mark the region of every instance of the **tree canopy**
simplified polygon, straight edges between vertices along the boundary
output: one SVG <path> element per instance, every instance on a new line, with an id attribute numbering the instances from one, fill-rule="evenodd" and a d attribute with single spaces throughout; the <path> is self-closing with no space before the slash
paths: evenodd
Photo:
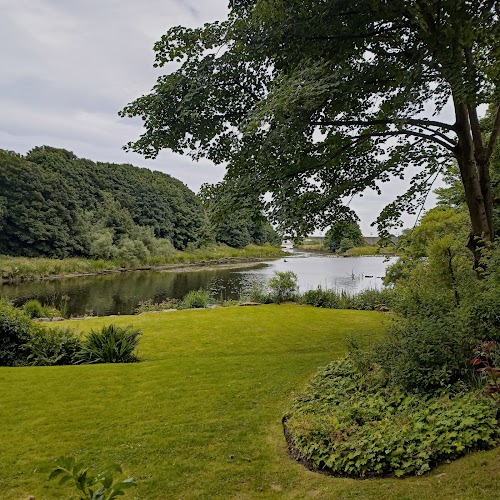
<path id="1" fill-rule="evenodd" d="M 341 244 L 343 240 L 349 240 L 353 246 L 358 246 L 363 245 L 364 241 L 361 230 L 358 223 L 354 220 L 339 221 L 332 225 L 332 227 L 325 233 L 324 244 L 331 252 L 335 252 L 341 248 Z"/>
<path id="2" fill-rule="evenodd" d="M 151 251 L 165 243 L 180 249 L 197 240 L 204 221 L 202 206 L 192 191 L 179 181 L 165 174 L 127 165 L 100 163 L 78 158 L 69 151 L 44 146 L 35 148 L 25 156 L 0 150 L 0 253 L 13 255 L 62 257 L 73 256 L 92 256 L 100 258 L 109 258 L 123 252 L 138 256 Z"/>
<path id="3" fill-rule="evenodd" d="M 121 116 L 142 117 L 146 132 L 127 147 L 152 158 L 163 148 L 228 164 L 226 181 L 239 191 L 273 195 L 266 207 L 287 232 L 303 234 L 315 227 L 325 227 L 351 211 L 344 201 L 368 188 L 379 191 L 382 182 L 411 173 L 411 188 L 380 214 L 379 226 L 396 224 L 402 210 L 414 212 L 425 196 L 435 176 L 453 157 L 459 166 L 471 220 L 471 249 L 477 248 L 477 238 L 494 239 L 489 163 L 500 129 L 500 42 L 499 3 L 495 0 L 329 0 L 231 0 L 228 19 L 193 29 L 178 26 L 170 29 L 155 45 L 157 67 L 176 61 L 181 67 L 159 78 L 152 92 L 125 106 Z M 493 117 L 491 130 L 486 135 L 479 125 L 478 108 L 482 103 L 492 104 Z M 437 117 L 448 102 L 452 105 L 454 121 L 448 122 Z"/>
<path id="4" fill-rule="evenodd" d="M 267 243 L 277 245 L 281 243 L 281 238 L 271 225 L 263 213 L 263 208 L 258 196 L 250 196 L 245 200 L 239 200 L 237 209 L 230 211 L 223 209 L 230 203 L 227 199 L 232 197 L 225 183 L 215 185 L 203 184 L 198 195 L 202 203 L 206 215 L 205 238 L 209 241 L 215 241 L 233 247 L 241 248 L 249 244 L 261 245 Z"/>

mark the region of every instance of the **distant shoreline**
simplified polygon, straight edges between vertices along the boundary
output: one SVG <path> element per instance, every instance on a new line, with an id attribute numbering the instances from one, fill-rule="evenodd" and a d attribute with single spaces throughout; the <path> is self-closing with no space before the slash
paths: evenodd
<path id="1" fill-rule="evenodd" d="M 239 258 L 183 263 L 133 267 L 122 268 L 60 274 L 21 279 L 8 279 L 2 278 L 1 285 L 12 285 L 24 282 L 37 281 L 46 281 L 89 276 L 94 276 L 145 271 L 172 272 L 195 272 L 204 270 L 208 271 L 220 269 L 233 269 L 250 267 L 261 262 L 281 258 L 281 256 L 266 256 L 268 257 Z"/>

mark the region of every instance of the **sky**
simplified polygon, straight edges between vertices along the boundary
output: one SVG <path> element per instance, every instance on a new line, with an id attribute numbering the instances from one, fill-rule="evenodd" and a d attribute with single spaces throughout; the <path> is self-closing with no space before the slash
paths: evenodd
<path id="1" fill-rule="evenodd" d="M 214 183 L 222 180 L 225 169 L 206 160 L 195 162 L 188 157 L 165 151 L 154 160 L 148 160 L 138 154 L 123 151 L 123 145 L 140 137 L 142 122 L 118 117 L 118 111 L 139 96 L 148 93 L 164 70 L 153 69 L 153 44 L 171 27 L 177 25 L 194 27 L 226 17 L 228 0 L 0 0 L 0 149 L 12 150 L 24 154 L 35 146 L 48 145 L 73 151 L 77 156 L 105 162 L 127 163 L 162 171 L 179 179 L 196 192 L 203 183 Z M 376 229 L 370 226 L 382 208 L 404 190 L 406 183 L 395 179 L 385 186 L 382 197 L 367 191 L 363 197 L 354 199 L 350 204 L 361 219 L 361 228 L 365 235 L 376 235 Z M 404 219 L 406 227 L 413 226 L 415 215 Z M 435 196 L 429 195 L 427 206 L 435 204 Z"/>

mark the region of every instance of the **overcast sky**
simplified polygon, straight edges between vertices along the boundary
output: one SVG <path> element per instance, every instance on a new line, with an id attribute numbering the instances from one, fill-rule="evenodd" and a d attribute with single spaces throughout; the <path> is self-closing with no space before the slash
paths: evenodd
<path id="1" fill-rule="evenodd" d="M 24 154 L 35 146 L 47 145 L 69 149 L 79 156 L 98 161 L 133 164 L 163 171 L 181 180 L 196 192 L 204 181 L 212 183 L 222 179 L 225 170 L 206 161 L 194 162 L 187 158 L 165 150 L 156 160 L 146 160 L 142 156 L 121 150 L 123 145 L 141 135 L 141 122 L 119 118 L 117 112 L 137 97 L 149 92 L 160 72 L 152 67 L 154 56 L 152 45 L 173 25 L 195 26 L 226 17 L 228 0 L 0 0 L 0 148 L 13 150 Z M 385 186 L 383 197 L 369 193 L 351 203 L 361 219 L 364 235 L 377 234 L 370 225 L 383 206 L 404 189 L 400 180 Z M 413 225 L 414 217 L 405 219 L 406 225 Z M 428 204 L 434 203 L 432 195 Z"/>

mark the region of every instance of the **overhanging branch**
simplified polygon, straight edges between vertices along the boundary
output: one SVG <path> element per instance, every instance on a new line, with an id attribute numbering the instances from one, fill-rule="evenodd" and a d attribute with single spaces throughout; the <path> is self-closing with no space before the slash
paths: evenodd
<path id="1" fill-rule="evenodd" d="M 405 124 L 417 126 L 431 126 L 440 128 L 451 131 L 455 131 L 454 125 L 442 122 L 422 119 L 378 119 L 374 120 L 336 120 L 330 121 L 312 122 L 312 125 L 325 126 L 360 126 L 383 125 L 405 125 Z"/>

